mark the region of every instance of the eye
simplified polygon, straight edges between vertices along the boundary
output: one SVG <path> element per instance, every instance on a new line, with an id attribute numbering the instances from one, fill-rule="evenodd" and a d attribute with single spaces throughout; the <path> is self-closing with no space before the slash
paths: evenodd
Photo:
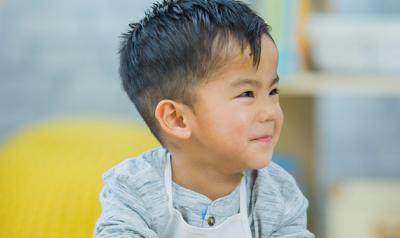
<path id="1" fill-rule="evenodd" d="M 271 96 L 278 95 L 279 95 L 280 90 L 278 88 L 274 88 L 276 89 L 273 89 L 270 93 Z"/>
<path id="2" fill-rule="evenodd" d="M 237 97 L 254 97 L 254 92 L 250 91 L 247 91 L 242 93 Z"/>

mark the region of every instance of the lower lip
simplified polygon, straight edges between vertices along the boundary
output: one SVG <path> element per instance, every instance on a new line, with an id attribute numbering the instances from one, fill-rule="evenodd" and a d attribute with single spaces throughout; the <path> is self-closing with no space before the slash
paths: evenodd
<path id="1" fill-rule="evenodd" d="M 256 141 L 258 141 L 264 143 L 268 143 L 268 144 L 272 142 L 272 136 L 269 136 L 265 137 L 261 137 L 256 139 Z"/>

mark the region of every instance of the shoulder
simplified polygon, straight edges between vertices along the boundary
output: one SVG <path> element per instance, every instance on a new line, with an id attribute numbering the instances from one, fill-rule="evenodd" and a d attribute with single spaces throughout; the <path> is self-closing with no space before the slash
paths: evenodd
<path id="1" fill-rule="evenodd" d="M 145 214 L 150 219 L 153 226 L 159 227 L 163 221 L 166 215 L 164 211 L 166 211 L 168 202 L 167 199 L 163 173 L 165 166 L 168 153 L 166 149 L 162 148 L 155 148 L 136 157 L 125 160 L 108 170 L 103 176 L 104 183 L 107 188 L 113 192 L 118 200 L 124 201 L 130 206 L 134 206 L 137 211 L 141 214 Z"/>
<path id="2" fill-rule="evenodd" d="M 259 170 L 259 173 L 263 179 L 264 175 L 267 178 L 271 179 L 278 184 L 285 183 L 296 183 L 292 175 L 290 174 L 283 168 L 279 165 L 273 162 L 271 162 L 268 166 L 264 168 Z"/>
<path id="3" fill-rule="evenodd" d="M 262 214 L 269 214 L 267 219 L 275 226 L 278 226 L 285 220 L 296 217 L 305 212 L 308 206 L 308 202 L 302 193 L 292 175 L 291 175 L 281 167 L 274 163 L 272 161 L 270 165 L 258 171 L 253 191 L 253 196 L 256 213 L 261 217 L 265 216 Z"/>
<path id="4" fill-rule="evenodd" d="M 299 190 L 296 182 L 292 175 L 275 163 L 271 161 L 270 165 L 262 169 L 258 170 L 258 173 L 256 181 L 261 185 L 268 185 L 267 188 L 277 196 L 281 196 L 283 200 L 284 199 L 288 199 L 294 196 L 293 191 Z"/>
<path id="5" fill-rule="evenodd" d="M 103 174 L 103 179 L 105 183 L 123 183 L 127 185 L 138 186 L 142 183 L 146 183 L 146 180 L 158 181 L 163 179 L 163 171 L 165 167 L 165 163 L 167 155 L 167 150 L 161 147 L 151 150 L 146 152 L 136 157 L 130 158 L 121 162 L 113 167 Z"/>
<path id="6" fill-rule="evenodd" d="M 163 166 L 167 153 L 165 149 L 161 148 L 157 148 L 133 158 L 128 159 L 116 165 L 107 171 L 103 176 L 104 186 L 99 198 L 102 205 L 102 214 L 96 224 L 95 237 L 113 237 L 128 234 L 143 237 L 156 237 L 156 233 L 162 230 L 168 220 L 167 205 L 167 198 L 162 174 Z"/>

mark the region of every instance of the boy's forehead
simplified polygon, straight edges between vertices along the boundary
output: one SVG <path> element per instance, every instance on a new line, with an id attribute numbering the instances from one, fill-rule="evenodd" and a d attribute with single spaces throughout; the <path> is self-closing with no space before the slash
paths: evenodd
<path id="1" fill-rule="evenodd" d="M 276 76 L 277 57 L 277 50 L 275 45 L 271 39 L 267 36 L 263 36 L 262 41 L 261 48 L 261 52 L 259 65 L 254 64 L 254 58 L 252 54 L 249 45 L 242 51 L 239 43 L 231 43 L 226 46 L 226 55 L 222 58 L 223 62 L 219 68 L 212 74 L 211 80 L 225 79 L 229 78 L 232 79 L 234 78 L 228 76 L 233 76 L 239 72 L 243 74 L 253 75 L 257 73 L 258 70 L 262 71 L 261 74 L 265 73 L 272 74 L 270 77 L 275 78 Z"/>
<path id="2" fill-rule="evenodd" d="M 244 45 L 244 46 L 243 50 L 238 40 L 231 37 L 226 41 L 219 44 L 215 45 L 213 51 L 213 55 L 214 53 L 218 59 L 219 57 L 222 62 L 223 60 L 224 65 L 243 64 L 244 64 L 250 67 L 253 63 L 253 58 L 251 54 L 250 45 L 248 44 Z M 250 65 L 247 65 L 249 63 L 250 61 Z"/>
<path id="3" fill-rule="evenodd" d="M 238 69 L 250 71 L 256 71 L 256 65 L 254 64 L 254 60 L 248 45 L 242 52 L 242 50 L 238 43 L 234 44 L 229 45 L 231 46 L 226 46 L 226 50 L 221 51 L 218 57 L 219 63 L 219 67 L 214 70 L 211 75 L 211 79 L 217 79 L 231 72 Z"/>
<path id="4" fill-rule="evenodd" d="M 219 61 L 223 61 L 221 65 L 228 67 L 233 65 L 245 67 L 249 69 L 257 69 L 257 65 L 254 62 L 254 56 L 251 51 L 249 44 L 244 44 L 243 49 L 237 39 L 230 37 L 224 42 L 218 42 L 218 38 L 214 43 L 212 51 L 212 57 L 216 57 Z M 266 51 L 271 51 L 271 47 L 276 52 L 276 47 L 274 42 L 265 33 L 261 38 L 261 45 L 260 54 Z M 273 51 L 269 53 L 274 53 Z M 223 67 L 220 69 L 223 70 Z"/>

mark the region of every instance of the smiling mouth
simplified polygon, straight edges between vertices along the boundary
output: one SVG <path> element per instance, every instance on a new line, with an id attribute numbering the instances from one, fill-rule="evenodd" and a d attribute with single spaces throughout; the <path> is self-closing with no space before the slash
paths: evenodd
<path id="1" fill-rule="evenodd" d="M 270 136 L 261 136 L 263 137 L 259 137 L 255 139 L 254 140 L 259 142 L 268 144 L 272 143 L 272 138 L 274 137 Z"/>

